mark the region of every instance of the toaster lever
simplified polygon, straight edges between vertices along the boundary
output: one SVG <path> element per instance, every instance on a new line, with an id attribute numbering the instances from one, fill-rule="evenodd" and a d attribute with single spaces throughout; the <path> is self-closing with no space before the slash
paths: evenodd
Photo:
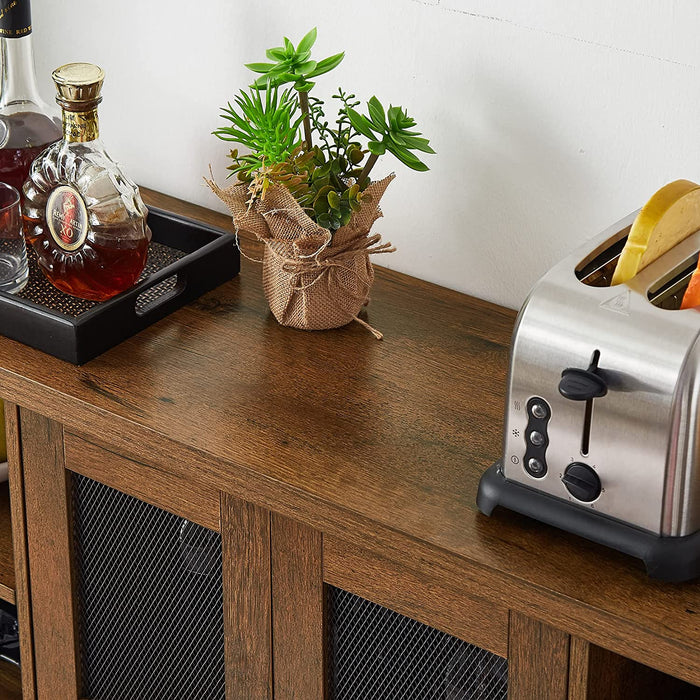
<path id="1" fill-rule="evenodd" d="M 607 393 L 607 384 L 605 380 L 593 370 L 589 369 L 585 370 L 578 368 L 568 368 L 563 370 L 559 386 L 559 391 L 562 396 L 568 399 L 576 401 L 586 401 L 605 396 Z"/>

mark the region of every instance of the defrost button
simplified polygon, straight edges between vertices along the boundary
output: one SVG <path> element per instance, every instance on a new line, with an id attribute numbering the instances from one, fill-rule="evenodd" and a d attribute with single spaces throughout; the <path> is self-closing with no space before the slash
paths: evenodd
<path id="1" fill-rule="evenodd" d="M 544 445 L 546 440 L 544 435 L 538 431 L 531 431 L 528 436 L 531 444 L 536 447 L 540 447 Z"/>

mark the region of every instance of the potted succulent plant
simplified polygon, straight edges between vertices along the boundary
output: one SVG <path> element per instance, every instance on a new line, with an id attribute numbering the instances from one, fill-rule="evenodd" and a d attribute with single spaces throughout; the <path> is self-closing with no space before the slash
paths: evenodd
<path id="1" fill-rule="evenodd" d="M 237 175 L 238 182 L 224 189 L 211 180 L 206 181 L 231 211 L 236 229 L 249 231 L 265 244 L 263 262 L 263 286 L 273 314 L 281 324 L 310 330 L 340 327 L 355 319 L 378 336 L 382 336 L 357 315 L 368 301 L 374 275 L 369 255 L 394 251 L 390 243 L 381 243 L 379 234 L 371 234 L 372 224 L 382 215 L 378 204 L 394 174 L 374 182 L 369 176 L 379 157 L 389 152 L 414 171 L 429 169 L 414 152 L 435 153 L 403 108 L 391 106 L 386 110 L 375 96 L 367 104 L 367 115 L 358 111 L 360 100 L 340 88 L 332 97 L 339 104 L 335 124 L 329 125 L 323 101 L 310 94 L 315 78 L 332 70 L 345 58 L 342 52 L 317 62 L 310 57 L 317 33 L 314 27 L 296 46 L 285 36 L 283 46 L 266 50 L 270 62 L 246 64 L 258 76 L 248 90 L 242 90 L 221 112 L 226 124 L 212 133 L 243 148 L 230 151 L 230 175 Z"/>

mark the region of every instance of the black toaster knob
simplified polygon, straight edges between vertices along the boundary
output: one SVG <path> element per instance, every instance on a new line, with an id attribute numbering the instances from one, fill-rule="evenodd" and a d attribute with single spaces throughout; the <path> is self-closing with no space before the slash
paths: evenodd
<path id="1" fill-rule="evenodd" d="M 585 401 L 605 396 L 607 393 L 607 384 L 604 378 L 593 371 L 576 368 L 566 368 L 562 373 L 559 385 L 559 391 L 562 396 L 568 399 L 576 401 Z"/>
<path id="2" fill-rule="evenodd" d="M 592 502 L 601 494 L 601 484 L 600 479 L 595 471 L 589 466 L 583 463 L 578 462 L 574 462 L 567 467 L 562 477 L 562 481 L 570 494 L 579 501 L 586 502 Z"/>

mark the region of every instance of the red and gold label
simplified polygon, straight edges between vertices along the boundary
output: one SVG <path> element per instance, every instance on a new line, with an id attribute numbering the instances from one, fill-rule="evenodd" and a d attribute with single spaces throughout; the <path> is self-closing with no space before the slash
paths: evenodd
<path id="1" fill-rule="evenodd" d="M 88 228 L 88 216 L 85 204 L 79 193 L 70 186 L 59 186 L 51 192 L 47 202 L 46 211 L 46 218 L 51 235 L 58 246 L 64 250 L 71 252 L 76 250 L 82 246 L 87 238 Z"/>

